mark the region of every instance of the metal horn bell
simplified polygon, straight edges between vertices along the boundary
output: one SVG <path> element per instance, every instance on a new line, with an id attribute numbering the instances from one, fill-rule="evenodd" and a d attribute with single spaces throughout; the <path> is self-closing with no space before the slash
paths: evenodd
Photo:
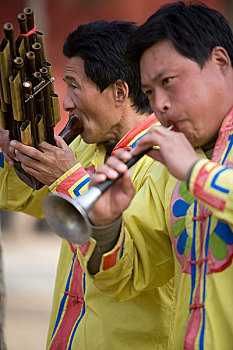
<path id="1" fill-rule="evenodd" d="M 64 238 L 73 243 L 78 244 L 82 244 L 87 243 L 92 232 L 90 223 L 87 214 L 99 197 L 114 183 L 124 174 L 119 173 L 118 177 L 113 180 L 108 179 L 104 182 L 92 187 L 85 193 L 74 199 L 72 199 L 65 195 L 57 193 L 49 193 L 45 198 L 43 204 L 43 208 L 46 219 L 49 225 L 60 237 Z M 129 169 L 134 164 L 152 148 L 149 148 L 128 160 L 126 164 Z"/>
<path id="2" fill-rule="evenodd" d="M 78 244 L 82 244 L 87 243 L 92 233 L 91 225 L 88 218 L 88 212 L 103 193 L 124 174 L 119 173 L 118 177 L 113 180 L 108 179 L 104 182 L 92 187 L 85 193 L 74 199 L 72 199 L 67 196 L 57 193 L 49 193 L 45 198 L 43 204 L 43 208 L 46 219 L 49 225 L 60 237 L 64 238 L 73 243 Z M 154 148 L 149 148 L 128 160 L 126 164 L 128 168 L 135 164 L 140 158 Z M 167 128 L 171 131 L 174 127 L 174 124 Z"/>
<path id="3" fill-rule="evenodd" d="M 82 244 L 87 243 L 91 234 L 91 228 L 89 220 L 87 214 L 88 212 L 102 193 L 98 187 L 91 187 L 85 194 L 81 195 L 74 199 L 72 199 L 65 195 L 58 193 L 49 193 L 45 198 L 43 202 L 43 208 L 46 218 L 46 220 L 53 231 L 55 231 L 60 237 L 64 238 L 73 243 L 78 244 Z"/>

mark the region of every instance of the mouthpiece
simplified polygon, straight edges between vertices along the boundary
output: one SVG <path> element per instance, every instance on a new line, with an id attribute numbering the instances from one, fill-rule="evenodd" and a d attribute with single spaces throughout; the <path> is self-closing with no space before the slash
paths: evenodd
<path id="1" fill-rule="evenodd" d="M 80 119 L 77 115 L 72 115 L 69 119 L 68 123 L 66 125 L 63 130 L 59 133 L 59 137 L 60 135 L 68 145 L 80 134 L 82 133 L 83 127 L 82 121 Z"/>

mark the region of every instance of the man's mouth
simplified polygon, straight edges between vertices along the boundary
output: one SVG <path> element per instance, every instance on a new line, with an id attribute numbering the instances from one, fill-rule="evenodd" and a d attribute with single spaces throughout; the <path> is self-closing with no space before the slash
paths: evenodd
<path id="1" fill-rule="evenodd" d="M 81 119 L 78 115 L 74 114 L 72 114 L 69 118 L 71 122 L 71 127 L 76 130 L 75 131 L 77 134 L 78 135 L 82 133 L 83 129 L 83 124 Z"/>
<path id="2" fill-rule="evenodd" d="M 177 123 L 172 120 L 168 120 L 167 125 L 167 127 L 171 127 L 169 126 L 173 125 L 172 131 L 179 131 L 178 123 Z"/>

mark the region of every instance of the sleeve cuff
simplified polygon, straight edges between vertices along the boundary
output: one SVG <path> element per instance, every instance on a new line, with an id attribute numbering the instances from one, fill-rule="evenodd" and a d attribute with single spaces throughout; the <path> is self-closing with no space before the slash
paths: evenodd
<path id="1" fill-rule="evenodd" d="M 205 159 L 197 162 L 194 167 L 190 177 L 189 186 L 191 194 L 211 210 L 217 210 L 223 212 L 225 208 L 228 197 L 228 188 L 224 188 L 221 183 L 221 174 L 230 169 L 221 165 L 216 162 Z"/>
<path id="2" fill-rule="evenodd" d="M 96 246 L 100 243 L 100 238 L 97 242 L 96 238 L 90 237 L 90 240 L 88 244 L 83 246 L 81 245 L 78 246 L 79 250 L 84 258 L 84 266 L 89 268 L 87 270 L 92 278 L 93 276 L 99 272 L 105 271 L 116 265 L 117 261 L 123 256 L 125 240 L 125 233 L 124 229 L 119 230 L 122 226 L 121 221 L 121 216 L 115 222 L 110 225 L 103 227 L 101 234 L 105 235 L 104 234 L 104 230 L 106 232 L 110 229 L 114 227 L 114 229 L 116 236 L 107 239 L 106 243 L 102 243 L 102 247 Z M 104 253 L 102 251 L 110 247 L 111 246 L 113 247 L 108 251 Z"/>
<path id="3" fill-rule="evenodd" d="M 100 227 L 95 226 L 91 225 L 92 231 L 92 238 L 96 240 L 96 245 L 88 263 L 88 268 L 89 272 L 93 275 L 99 272 L 101 261 L 103 254 L 107 252 L 112 250 L 115 246 L 118 240 L 121 227 L 122 219 L 121 215 L 118 219 L 109 225 Z"/>
<path id="4" fill-rule="evenodd" d="M 64 194 L 72 198 L 76 197 L 87 190 L 89 181 L 90 181 L 90 176 L 81 165 L 82 164 L 78 163 L 70 169 L 65 173 L 51 185 L 49 186 L 49 190 L 52 192 L 56 192 Z"/>
<path id="5" fill-rule="evenodd" d="M 97 244 L 100 248 L 102 253 L 105 253 L 114 247 L 117 241 L 118 240 L 122 222 L 122 216 L 119 217 L 119 218 L 112 223 L 108 225 L 104 226 L 93 226 L 91 223 L 92 233 L 92 237 L 96 240 Z"/>
<path id="6" fill-rule="evenodd" d="M 199 159 L 195 161 L 189 169 L 188 173 L 186 177 L 186 181 L 188 190 L 189 190 L 189 184 L 192 172 L 196 164 L 196 163 L 200 161 L 200 159 Z"/>
<path id="7" fill-rule="evenodd" d="M 191 193 L 194 194 L 196 185 L 202 175 L 203 169 L 205 169 L 209 164 L 214 163 L 215 166 L 217 164 L 207 159 L 199 159 L 198 161 L 194 162 L 194 163 L 191 168 L 190 171 L 188 183 L 188 185 L 187 185 Z M 206 179 L 209 173 L 207 170 L 207 172 L 205 171 L 206 176 L 205 177 Z"/>

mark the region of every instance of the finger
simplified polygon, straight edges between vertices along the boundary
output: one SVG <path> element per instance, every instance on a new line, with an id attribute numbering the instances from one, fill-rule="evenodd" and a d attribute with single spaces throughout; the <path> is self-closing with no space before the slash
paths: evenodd
<path id="1" fill-rule="evenodd" d="M 150 151 L 147 153 L 148 156 L 156 160 L 159 160 L 160 156 L 159 155 L 159 150 L 156 150 L 154 149 Z"/>
<path id="2" fill-rule="evenodd" d="M 123 150 L 124 149 L 120 149 L 116 151 L 114 155 L 114 156 L 123 161 L 127 161 L 128 160 L 132 157 L 131 152 Z"/>
<path id="3" fill-rule="evenodd" d="M 14 160 L 10 157 L 4 152 L 3 153 L 4 159 L 10 166 L 14 166 Z"/>
<path id="4" fill-rule="evenodd" d="M 37 170 L 32 168 L 31 166 L 27 166 L 26 164 L 22 163 L 21 162 L 21 166 L 24 171 L 30 175 L 31 175 L 36 178 L 39 176 L 39 172 Z"/>
<path id="5" fill-rule="evenodd" d="M 68 147 L 67 145 L 62 138 L 62 137 L 55 135 L 54 137 L 56 144 L 55 146 L 50 144 L 49 143 L 44 141 L 39 144 L 38 147 L 41 151 L 47 151 L 51 152 L 52 151 L 57 147 L 61 148 L 59 149 L 64 149 Z"/>
<path id="6" fill-rule="evenodd" d="M 152 126 L 149 130 L 147 134 L 155 133 L 156 134 L 165 136 L 171 134 L 169 133 L 174 132 L 173 130 L 175 129 L 170 129 L 165 127 L 159 126 L 154 126 L 156 125 Z"/>
<path id="7" fill-rule="evenodd" d="M 15 149 L 13 147 L 9 146 L 8 151 L 9 156 L 13 158 L 16 156 L 15 153 Z"/>
<path id="8" fill-rule="evenodd" d="M 5 141 L 7 142 L 3 142 L 1 145 L 1 148 L 4 155 L 6 155 L 11 158 L 14 158 L 15 156 L 15 152 L 14 148 L 10 146 L 10 141 Z"/>
<path id="9" fill-rule="evenodd" d="M 137 143 L 136 147 L 132 150 L 131 154 L 135 155 L 144 150 L 147 148 L 160 146 L 164 140 L 165 138 L 169 137 L 174 136 L 174 131 L 170 130 L 167 128 L 160 126 L 152 126 L 149 130 L 147 134 L 142 137 Z"/>
<path id="10" fill-rule="evenodd" d="M 62 149 L 66 149 L 68 147 L 66 143 L 61 136 L 55 135 L 54 137 L 57 147 L 61 148 Z"/>
<path id="11" fill-rule="evenodd" d="M 28 156 L 29 157 L 39 160 L 41 160 L 41 158 L 43 155 L 43 153 L 35 148 L 34 147 L 25 145 L 19 142 L 14 140 L 15 141 L 11 141 L 10 144 L 15 150 L 15 154 L 17 150 L 18 151 L 22 154 L 24 154 Z"/>
<path id="12" fill-rule="evenodd" d="M 15 152 L 13 148 L 9 146 L 8 148 L 4 147 L 2 147 L 2 151 L 4 156 L 4 159 L 9 163 L 7 164 L 14 165 L 14 160 L 18 160 L 16 159 L 16 155 Z"/>
<path id="13" fill-rule="evenodd" d="M 151 148 L 160 144 L 161 140 L 161 136 L 155 133 L 149 133 L 144 136 L 137 142 L 136 146 L 131 152 L 132 155 L 136 155 L 140 153 L 142 151 L 148 148 Z"/>
<path id="14" fill-rule="evenodd" d="M 38 145 L 38 149 L 43 152 L 50 151 L 54 148 L 54 146 L 50 144 L 45 141 L 44 141 L 39 144 Z"/>
<path id="15" fill-rule="evenodd" d="M 122 189 L 125 193 L 127 196 L 132 197 L 134 195 L 135 191 L 134 187 L 131 180 L 131 172 L 128 170 L 129 171 L 125 172 L 121 180 Z"/>
<path id="16" fill-rule="evenodd" d="M 97 173 L 98 174 L 104 174 L 107 178 L 112 179 L 114 179 L 118 177 L 119 176 L 119 172 L 110 166 L 106 163 L 101 165 L 97 168 L 96 174 Z"/>
<path id="17" fill-rule="evenodd" d="M 107 180 L 107 176 L 105 174 L 101 173 L 100 174 L 96 173 L 96 174 L 92 176 L 90 181 L 89 184 L 89 188 L 94 186 Z"/>
<path id="18" fill-rule="evenodd" d="M 41 167 L 41 163 L 39 161 L 35 160 L 20 152 L 16 150 L 16 157 L 19 162 L 21 162 L 21 165 L 26 167 L 28 168 L 35 169 L 39 169 Z"/>
<path id="19" fill-rule="evenodd" d="M 107 165 L 111 168 L 118 173 L 123 173 L 127 171 L 128 169 L 127 165 L 121 160 L 119 158 L 115 157 L 109 157 L 107 161 L 106 162 Z M 124 159 L 125 158 L 125 154 L 121 153 L 121 155 Z M 131 158 L 131 157 L 132 156 L 128 157 Z"/>
<path id="20" fill-rule="evenodd" d="M 155 160 L 164 164 L 164 159 L 161 153 L 160 149 L 154 149 L 150 151 L 146 154 L 150 157 Z"/>

